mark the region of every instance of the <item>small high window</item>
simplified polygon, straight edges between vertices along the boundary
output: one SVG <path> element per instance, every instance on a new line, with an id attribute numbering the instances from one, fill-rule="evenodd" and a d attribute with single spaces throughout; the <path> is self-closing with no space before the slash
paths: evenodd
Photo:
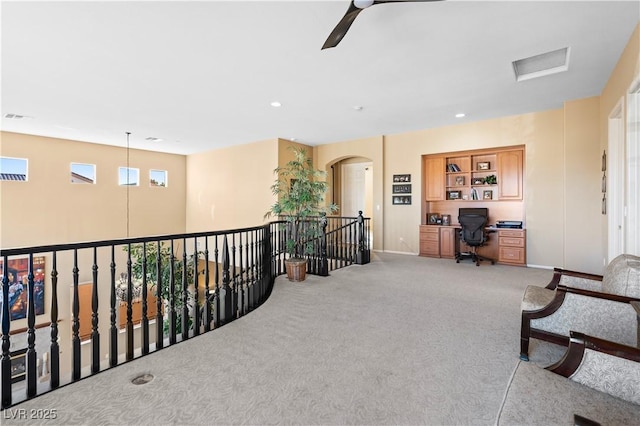
<path id="1" fill-rule="evenodd" d="M 155 170 L 151 169 L 149 173 L 149 181 L 151 187 L 167 187 L 167 171 L 163 170 Z"/>
<path id="2" fill-rule="evenodd" d="M 139 186 L 139 169 L 135 168 L 119 167 L 119 177 L 118 184 L 121 186 Z"/>
<path id="3" fill-rule="evenodd" d="M 96 166 L 92 164 L 71 163 L 70 168 L 70 175 L 71 183 L 86 184 L 96 184 Z"/>
<path id="4" fill-rule="evenodd" d="M 28 175 L 28 160 L 21 158 L 4 157 L 0 157 L 0 180 L 11 181 L 27 181 Z"/>

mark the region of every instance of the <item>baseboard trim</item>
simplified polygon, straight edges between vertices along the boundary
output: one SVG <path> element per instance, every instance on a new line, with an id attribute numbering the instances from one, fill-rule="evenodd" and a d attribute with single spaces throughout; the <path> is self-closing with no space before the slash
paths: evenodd
<path id="1" fill-rule="evenodd" d="M 397 251 L 387 250 L 383 250 L 384 253 L 398 254 L 407 255 L 417 256 L 420 254 L 418 253 L 407 252 Z"/>
<path id="2" fill-rule="evenodd" d="M 553 266 L 541 265 L 527 264 L 526 266 L 530 268 L 534 268 L 543 269 L 553 270 L 554 268 Z"/>

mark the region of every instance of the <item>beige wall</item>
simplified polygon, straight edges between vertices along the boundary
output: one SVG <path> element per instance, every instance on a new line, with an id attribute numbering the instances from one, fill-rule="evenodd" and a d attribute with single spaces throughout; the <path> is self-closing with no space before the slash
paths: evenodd
<path id="1" fill-rule="evenodd" d="M 599 111 L 599 96 L 565 103 L 564 112 L 565 127 L 564 138 L 565 177 L 564 194 L 566 201 L 564 213 L 565 217 L 564 222 L 565 245 L 564 264 L 566 268 L 588 272 L 602 273 L 604 253 L 604 246 L 598 243 L 602 240 L 600 225 L 602 200 L 601 183 L 602 173 L 601 169 L 600 130 L 598 117 Z"/>
<path id="2" fill-rule="evenodd" d="M 563 179 L 562 154 L 563 124 L 562 110 L 553 110 L 445 127 L 389 136 L 385 137 L 385 190 L 390 192 L 393 174 L 408 173 L 412 175 L 414 202 L 409 206 L 393 206 L 389 196 L 385 201 L 386 214 L 384 227 L 385 237 L 385 250 L 416 253 L 419 249 L 418 225 L 425 222 L 421 216 L 422 206 L 420 201 L 422 180 L 421 156 L 426 154 L 518 145 L 525 145 L 526 153 L 525 176 L 525 223 L 528 234 L 528 263 L 533 265 L 552 266 L 562 264 L 562 220 L 551 211 L 563 207 L 562 190 Z"/>
<path id="3" fill-rule="evenodd" d="M 622 54 L 600 96 L 599 124 L 601 128 L 600 137 L 600 153 L 608 149 L 608 119 L 619 100 L 623 101 L 625 114 L 623 116 L 624 128 L 627 129 L 626 116 L 627 101 L 626 95 L 632 83 L 640 78 L 640 24 L 638 24 Z M 602 242 L 604 253 L 608 253 L 608 230 L 607 215 L 601 215 Z"/>
<path id="4" fill-rule="evenodd" d="M 1 156 L 28 158 L 29 182 L 0 181 L 0 241 L 3 248 L 119 238 L 127 237 L 127 189 L 129 194 L 129 237 L 185 232 L 185 184 L 186 160 L 184 156 L 131 149 L 130 153 L 129 166 L 140 169 L 140 187 L 130 187 L 118 186 L 118 168 L 127 166 L 126 148 L 12 133 L 2 132 L 0 150 Z M 96 184 L 71 184 L 70 179 L 70 166 L 71 162 L 96 164 Z M 168 187 L 149 187 L 149 169 L 168 170 Z"/>
<path id="5" fill-rule="evenodd" d="M 275 200 L 270 188 L 275 178 L 273 171 L 279 164 L 279 140 L 272 139 L 264 141 L 189 155 L 187 159 L 186 212 L 186 224 L 187 232 L 193 232 L 230 229 L 255 226 L 263 223 L 263 216 Z"/>

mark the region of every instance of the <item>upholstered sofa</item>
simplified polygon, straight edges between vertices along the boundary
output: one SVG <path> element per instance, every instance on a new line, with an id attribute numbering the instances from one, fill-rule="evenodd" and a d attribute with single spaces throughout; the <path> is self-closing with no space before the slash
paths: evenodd
<path id="1" fill-rule="evenodd" d="M 567 346 L 569 342 L 569 331 L 573 330 L 622 344 L 638 347 L 638 316 L 631 302 L 640 300 L 640 257 L 624 254 L 612 260 L 606 268 L 603 276 L 584 273 L 556 268 L 552 280 L 546 287 L 528 286 L 522 300 L 521 346 L 520 359 L 528 361 L 529 338 L 536 338 Z"/>
<path id="2" fill-rule="evenodd" d="M 640 349 L 592 337 L 575 332 L 571 332 L 569 347 L 564 356 L 559 362 L 544 369 L 532 362 L 519 361 L 508 387 L 496 424 L 501 425 L 555 425 L 559 424 L 574 425 L 637 425 L 640 418 Z"/>

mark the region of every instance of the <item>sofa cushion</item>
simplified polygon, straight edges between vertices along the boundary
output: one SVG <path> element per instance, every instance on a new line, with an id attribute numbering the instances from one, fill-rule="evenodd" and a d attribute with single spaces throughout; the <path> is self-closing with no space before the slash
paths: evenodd
<path id="1" fill-rule="evenodd" d="M 627 254 L 622 254 L 613 259 L 609 264 L 606 269 L 603 276 L 602 288 L 603 292 L 613 294 L 624 295 L 624 296 L 640 298 L 640 257 Z"/>

